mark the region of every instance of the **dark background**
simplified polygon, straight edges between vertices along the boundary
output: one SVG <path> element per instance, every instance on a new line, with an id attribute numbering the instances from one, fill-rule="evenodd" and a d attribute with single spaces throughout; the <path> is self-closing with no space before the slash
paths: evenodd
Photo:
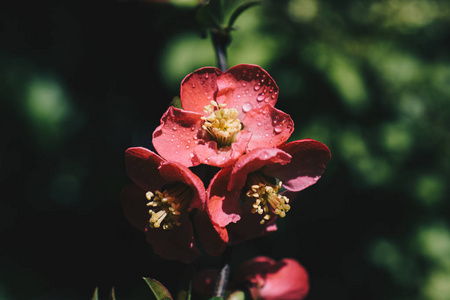
<path id="1" fill-rule="evenodd" d="M 276 234 L 239 245 L 233 252 L 234 267 L 244 260 L 261 254 L 277 259 L 292 257 L 300 261 L 310 273 L 311 291 L 308 299 L 450 299 L 450 235 L 448 189 L 450 170 L 450 25 L 450 4 L 446 1 L 397 0 L 391 1 L 272 0 L 249 10 L 238 19 L 229 52 L 229 66 L 244 62 L 259 64 L 270 73 L 281 89 L 277 108 L 291 114 L 296 126 L 292 139 L 315 138 L 331 148 L 332 158 L 321 181 L 301 193 Z M 175 293 L 185 272 L 182 263 L 163 260 L 153 255 L 143 236 L 124 219 L 119 198 L 121 188 L 130 181 L 124 168 L 124 151 L 131 146 L 151 147 L 151 134 L 174 96 L 178 95 L 180 83 L 184 76 L 199 67 L 216 64 L 211 44 L 195 19 L 195 7 L 173 3 L 110 1 L 86 5 L 65 1 L 40 1 L 31 3 L 1 4 L 0 11 L 0 102 L 1 137 L 0 174 L 2 195 L 0 202 L 0 299 L 90 299 L 96 286 L 103 298 L 115 287 L 117 299 L 153 299 L 142 276 L 157 278 Z"/>

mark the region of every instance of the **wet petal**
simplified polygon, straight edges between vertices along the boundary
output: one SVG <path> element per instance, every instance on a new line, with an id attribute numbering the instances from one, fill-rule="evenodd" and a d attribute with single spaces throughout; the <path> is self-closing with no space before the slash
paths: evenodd
<path id="1" fill-rule="evenodd" d="M 146 228 L 146 232 L 147 242 L 152 245 L 152 247 L 155 253 L 163 258 L 168 259 L 178 260 L 186 263 L 190 263 L 199 257 L 200 253 L 194 243 L 193 229 L 192 224 L 189 220 L 187 214 L 183 214 L 180 218 L 181 225 L 170 230 Z"/>
<path id="2" fill-rule="evenodd" d="M 289 138 L 294 130 L 294 125 L 293 121 L 289 115 L 277 109 L 270 105 L 265 105 L 265 106 L 251 111 L 246 115 L 242 122 L 245 130 L 248 130 L 254 132 L 252 138 L 248 146 L 248 152 L 259 147 L 276 147 L 286 142 Z"/>
<path id="3" fill-rule="evenodd" d="M 292 156 L 291 162 L 285 166 L 271 165 L 264 168 L 263 172 L 271 176 L 278 178 L 282 181 L 285 188 L 292 191 L 300 191 L 314 184 L 318 181 L 325 170 L 325 164 L 330 160 L 331 156 L 330 151 L 327 146 L 317 141 L 310 139 L 302 139 L 284 145 L 280 148 L 288 153 Z"/>
<path id="4" fill-rule="evenodd" d="M 258 148 L 240 157 L 236 162 L 234 166 L 229 179 L 228 190 L 241 189 L 244 187 L 248 174 L 258 170 L 269 164 L 277 164 L 284 165 L 290 162 L 291 156 L 287 153 L 277 148 Z"/>
<path id="5" fill-rule="evenodd" d="M 218 90 L 216 100 L 219 103 L 225 103 L 227 108 L 236 108 L 239 113 L 239 119 L 242 120 L 249 111 L 263 106 L 267 104 L 274 106 L 277 100 L 278 94 L 278 87 L 275 82 L 265 70 L 256 65 L 240 64 L 229 69 L 217 78 L 217 82 Z"/>
<path id="6" fill-rule="evenodd" d="M 211 181 L 208 190 L 209 199 L 207 201 L 207 210 L 212 222 L 220 227 L 224 227 L 231 223 L 239 221 L 241 210 L 239 197 L 241 191 L 237 189 L 230 191 L 227 190 L 227 185 L 231 171 L 231 167 L 220 170 Z"/>
<path id="7" fill-rule="evenodd" d="M 218 76 L 223 72 L 218 69 L 213 67 L 206 67 L 197 70 L 185 77 L 181 84 L 180 95 L 182 107 L 186 110 L 199 113 L 203 115 L 204 114 L 203 110 L 204 106 L 209 105 L 212 99 L 214 100 L 218 89 L 216 81 Z"/>
<path id="8" fill-rule="evenodd" d="M 252 137 L 252 133 L 248 131 L 240 131 L 236 137 L 236 141 L 232 143 L 230 147 L 222 148 L 217 150 L 217 142 L 211 141 L 205 144 L 200 144 L 195 148 L 194 153 L 197 160 L 202 163 L 213 166 L 222 167 L 226 167 L 234 163 L 246 150 L 248 144 Z"/>
<path id="9" fill-rule="evenodd" d="M 172 107 L 170 107 L 164 114 L 161 119 L 161 125 L 157 127 L 153 134 L 153 144 L 158 153 L 166 160 L 178 162 L 188 167 L 199 165 L 199 163 L 193 154 L 193 150 L 200 140 L 206 139 L 209 142 L 209 137 L 204 135 L 204 131 L 202 128 L 203 120 L 200 119 L 202 115 L 194 112 L 186 111 Z"/>
<path id="10" fill-rule="evenodd" d="M 163 178 L 168 182 L 181 182 L 186 184 L 190 186 L 194 192 L 189 209 L 198 208 L 203 209 L 205 205 L 206 200 L 205 189 L 204 185 L 201 179 L 196 175 L 187 167 L 179 163 L 173 162 L 163 162 L 159 168 L 160 173 Z"/>
<path id="11" fill-rule="evenodd" d="M 143 231 L 148 223 L 149 219 L 149 215 L 147 205 L 148 201 L 143 190 L 136 185 L 132 184 L 133 185 L 128 185 L 123 188 L 121 194 L 121 202 L 126 219 L 136 228 Z"/>
<path id="12" fill-rule="evenodd" d="M 145 148 L 141 147 L 134 147 L 126 150 L 125 155 L 125 160 L 127 172 L 133 181 L 142 189 L 146 191 L 159 189 L 165 183 L 164 179 L 160 176 L 158 168 L 163 159 L 153 152 Z"/>

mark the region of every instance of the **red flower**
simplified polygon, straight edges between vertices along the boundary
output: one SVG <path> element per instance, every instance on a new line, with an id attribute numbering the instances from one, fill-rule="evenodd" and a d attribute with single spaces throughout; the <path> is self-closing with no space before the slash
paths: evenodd
<path id="1" fill-rule="evenodd" d="M 290 200 L 296 193 L 317 182 L 325 170 L 325 165 L 331 157 L 329 149 L 322 143 L 309 139 L 303 139 L 286 144 L 279 148 L 258 148 L 240 157 L 233 166 L 221 169 L 212 180 L 208 188 L 207 210 L 216 230 L 224 237 L 224 242 L 235 244 L 276 230 L 275 220 L 278 216 L 284 217 L 290 208 Z"/>
<path id="2" fill-rule="evenodd" d="M 124 187 L 121 197 L 125 215 L 132 225 L 145 232 L 147 240 L 152 246 L 155 253 L 166 259 L 176 259 L 187 263 L 196 259 L 200 253 L 194 242 L 193 226 L 189 218 L 189 212 L 195 208 L 203 209 L 205 204 L 205 189 L 202 181 L 185 166 L 179 163 L 165 161 L 155 153 L 145 148 L 138 147 L 126 149 L 126 164 L 127 172 L 135 184 Z M 196 215 L 195 223 L 202 224 L 203 230 L 200 235 L 207 241 L 208 250 L 212 249 L 211 252 L 220 251 L 223 241 L 213 245 L 214 242 L 219 240 L 217 233 L 212 230 L 212 225 L 205 222 L 204 210 Z"/>
<path id="3" fill-rule="evenodd" d="M 261 256 L 250 260 L 244 263 L 240 268 L 238 272 L 237 283 L 246 284 L 254 300 L 300 300 L 305 298 L 309 290 L 309 280 L 308 275 L 305 269 L 300 263 L 293 259 L 286 258 L 276 262 L 270 258 Z"/>
<path id="4" fill-rule="evenodd" d="M 294 129 L 292 120 L 289 115 L 274 108 L 278 95 L 278 87 L 269 74 L 258 66 L 241 64 L 231 68 L 225 72 L 213 67 L 202 68 L 190 74 L 183 80 L 180 91 L 181 103 L 184 110 L 171 107 L 167 110 L 161 119 L 161 125 L 153 132 L 153 144 L 158 153 L 167 160 L 179 162 L 189 167 L 204 164 L 221 167 L 229 166 L 244 153 L 260 147 L 276 147 L 284 143 L 290 136 Z"/>

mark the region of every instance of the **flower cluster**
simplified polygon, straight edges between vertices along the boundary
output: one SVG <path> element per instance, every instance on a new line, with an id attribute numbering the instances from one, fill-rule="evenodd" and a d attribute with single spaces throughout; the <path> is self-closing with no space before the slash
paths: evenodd
<path id="1" fill-rule="evenodd" d="M 182 82 L 180 92 L 181 109 L 170 107 L 161 118 L 161 123 L 153 133 L 153 145 L 157 153 L 141 147 L 129 148 L 126 152 L 126 169 L 134 184 L 123 189 L 122 198 L 125 214 L 132 224 L 145 232 L 147 239 L 157 254 L 164 258 L 191 262 L 200 255 L 199 247 L 211 255 L 217 256 L 228 246 L 275 231 L 277 218 L 287 216 L 296 193 L 316 183 L 323 173 L 331 153 L 323 143 L 310 139 L 287 142 L 294 129 L 293 121 L 289 115 L 275 108 L 278 97 L 278 86 L 266 71 L 255 65 L 242 64 L 231 68 L 225 72 L 213 67 L 202 68 L 188 75 Z M 194 166 L 209 165 L 215 173 L 209 182 L 204 182 Z M 199 245 L 194 241 L 194 231 L 198 237 Z"/>

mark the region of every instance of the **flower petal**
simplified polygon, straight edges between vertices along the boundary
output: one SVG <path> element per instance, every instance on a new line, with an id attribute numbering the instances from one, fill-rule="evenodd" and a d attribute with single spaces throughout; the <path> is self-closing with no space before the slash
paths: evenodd
<path id="1" fill-rule="evenodd" d="M 226 248 L 228 244 L 228 235 L 226 229 L 213 224 L 210 219 L 206 211 L 198 210 L 195 215 L 193 220 L 195 228 L 196 228 L 200 245 L 203 250 L 208 254 L 212 256 L 219 256 Z"/>
<path id="2" fill-rule="evenodd" d="M 283 299 L 284 300 L 300 300 L 305 298 L 309 291 L 309 278 L 306 270 L 298 261 L 288 258 L 283 259 L 277 262 L 267 257 L 257 257 L 246 262 L 240 267 L 237 281 L 243 283 L 248 282 L 252 284 L 249 289 L 254 299 L 271 300 Z"/>
<path id="3" fill-rule="evenodd" d="M 227 108 L 236 108 L 239 113 L 239 119 L 242 121 L 246 113 L 253 109 L 259 108 L 267 104 L 274 106 L 277 100 L 278 94 L 278 87 L 275 82 L 267 72 L 257 65 L 244 64 L 240 64 L 229 69 L 217 78 L 217 82 L 218 90 L 216 100 L 219 103 L 225 103 Z"/>
<path id="4" fill-rule="evenodd" d="M 240 157 L 236 162 L 230 175 L 228 186 L 228 191 L 236 190 L 240 190 L 244 187 L 248 174 L 252 172 L 256 171 L 262 168 L 267 165 L 273 164 L 277 164 L 284 165 L 290 162 L 291 156 L 287 153 L 277 148 L 258 148 Z"/>
<path id="5" fill-rule="evenodd" d="M 204 185 L 201 179 L 196 175 L 187 167 L 179 163 L 175 162 L 163 162 L 159 168 L 160 173 L 163 179 L 164 179 L 168 182 L 181 182 L 186 184 L 190 186 L 194 193 L 189 209 L 197 208 L 204 209 L 205 204 L 206 200 L 206 194 Z"/>
<path id="6" fill-rule="evenodd" d="M 259 147 L 276 147 L 286 142 L 289 138 L 294 130 L 294 123 L 289 114 L 287 114 L 277 109 L 270 105 L 264 105 L 266 106 L 251 110 L 245 117 L 242 122 L 245 130 L 250 130 L 253 134 L 252 138 L 248 146 L 248 152 Z"/>
<path id="7" fill-rule="evenodd" d="M 207 200 L 207 207 L 208 213 L 212 222 L 220 227 L 225 227 L 230 223 L 239 222 L 241 210 L 239 196 L 240 198 L 240 190 L 234 189 L 236 190 L 227 191 L 227 185 L 231 170 L 231 166 L 220 170 L 211 181 L 208 190 L 209 197 Z"/>
<path id="8" fill-rule="evenodd" d="M 164 179 L 160 176 L 158 168 L 163 159 L 159 156 L 153 152 L 145 148 L 141 147 L 134 147 L 126 150 L 125 155 L 125 160 L 127 172 L 131 178 L 139 187 L 145 191 L 150 191 L 158 189 L 165 184 Z"/>
<path id="9" fill-rule="evenodd" d="M 199 164 L 194 155 L 193 150 L 199 140 L 204 139 L 209 142 L 209 136 L 203 134 L 206 132 L 202 129 L 203 120 L 200 119 L 202 115 L 194 112 L 186 111 L 172 107 L 170 107 L 164 114 L 161 119 L 161 125 L 157 127 L 153 134 L 153 144 L 158 153 L 166 160 L 178 162 L 188 167 L 195 166 Z"/>
<path id="10" fill-rule="evenodd" d="M 266 235 L 277 230 L 276 224 L 277 216 L 275 215 L 269 220 L 263 224 L 259 224 L 262 218 L 260 214 L 255 214 L 251 212 L 253 203 L 250 201 L 246 201 L 243 206 L 240 215 L 241 219 L 235 223 L 231 223 L 226 227 L 229 237 L 229 241 L 230 245 L 238 244 L 251 239 Z"/>
<path id="11" fill-rule="evenodd" d="M 304 139 L 291 142 L 280 147 L 280 148 L 288 153 L 292 156 L 291 162 L 285 166 L 271 165 L 264 168 L 263 172 L 271 176 L 278 178 L 282 181 L 285 188 L 291 191 L 300 191 L 314 184 L 318 181 L 325 170 L 325 164 L 330 160 L 331 156 L 330 151 L 327 146 L 317 141 L 310 139 Z"/>
<path id="12" fill-rule="evenodd" d="M 146 204 L 149 202 L 145 196 L 145 192 L 141 188 L 134 184 L 125 186 L 122 190 L 121 195 L 121 202 L 126 219 L 136 228 L 143 231 L 148 223 L 150 216 Z"/>
<path id="13" fill-rule="evenodd" d="M 195 147 L 194 153 L 198 161 L 204 164 L 220 167 L 226 167 L 234 163 L 246 150 L 248 144 L 252 137 L 252 133 L 248 131 L 240 131 L 236 136 L 236 141 L 232 143 L 230 147 L 222 148 L 217 150 L 217 142 L 211 141 L 205 144 L 200 144 Z"/>
<path id="14" fill-rule="evenodd" d="M 181 106 L 186 110 L 199 113 L 203 115 L 204 114 L 203 110 L 204 106 L 209 105 L 212 99 L 214 100 L 218 89 L 216 81 L 218 76 L 223 72 L 215 67 L 206 67 L 197 70 L 185 77 L 181 84 L 180 93 Z"/>
<path id="15" fill-rule="evenodd" d="M 200 253 L 194 243 L 193 229 L 192 224 L 189 220 L 187 214 L 181 215 L 179 220 L 182 224 L 179 226 L 169 230 L 164 230 L 160 228 L 156 229 L 147 227 L 146 232 L 147 242 L 151 244 L 155 253 L 165 259 L 172 259 L 181 261 L 185 263 L 189 263 L 195 260 L 200 254 Z"/>

